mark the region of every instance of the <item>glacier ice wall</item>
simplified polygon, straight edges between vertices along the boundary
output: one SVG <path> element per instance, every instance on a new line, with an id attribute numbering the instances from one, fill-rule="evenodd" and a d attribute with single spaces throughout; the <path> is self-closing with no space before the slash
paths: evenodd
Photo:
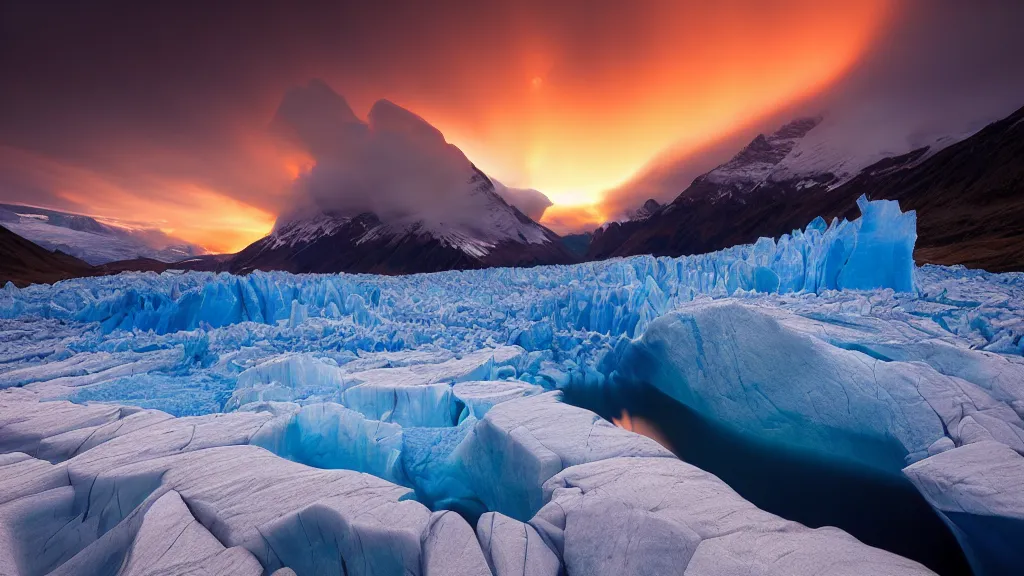
<path id="1" fill-rule="evenodd" d="M 0 559 L 23 573 L 133 573 L 141 558 L 184 568 L 189 557 L 173 545 L 160 557 L 158 530 L 180 526 L 196 556 L 247 574 L 287 567 L 298 573 L 559 573 L 601 573 L 598 554 L 612 554 L 622 571 L 660 571 L 666 561 L 695 573 L 753 565 L 764 573 L 841 573 L 853 561 L 890 574 L 927 574 L 922 566 L 864 546 L 838 529 L 811 530 L 756 509 L 717 479 L 676 459 L 660 445 L 562 401 L 558 389 L 571 387 L 628 389 L 641 381 L 745 433 L 905 474 L 957 532 L 979 573 L 995 573 L 1022 558 L 998 539 L 1024 519 L 1024 496 L 1013 480 L 1024 460 L 1024 275 L 913 265 L 914 217 L 891 203 L 861 201 L 862 218 L 851 222 L 814 220 L 804 231 L 710 254 L 677 258 L 636 257 L 570 266 L 466 271 L 412 276 L 170 273 L 130 274 L 0 290 Z M 902 456 L 897 462 L 857 441 L 865 437 L 891 443 Z M 757 553 L 754 541 L 796 551 L 782 559 Z M 46 555 L 29 552 L 49 541 Z"/>
<path id="2" fill-rule="evenodd" d="M 835 220 L 828 226 L 820 219 L 779 239 L 762 238 L 756 243 L 702 255 L 673 258 L 637 257 L 571 266 L 463 271 L 395 278 L 366 275 L 297 275 L 257 272 L 244 277 L 207 273 L 171 274 L 133 274 L 18 289 L 11 285 L 0 291 L 0 319 L 29 316 L 98 323 L 105 334 L 118 330 L 152 331 L 157 334 L 223 327 L 248 321 L 296 328 L 308 318 L 347 319 L 361 332 L 383 336 L 379 327 L 397 319 L 409 320 L 445 306 L 439 299 L 453 292 L 472 292 L 472 286 L 485 285 L 541 289 L 525 311 L 532 320 L 546 319 L 552 324 L 533 326 L 516 336 L 532 347 L 545 348 L 555 332 L 571 328 L 631 336 L 641 333 L 649 322 L 676 303 L 701 295 L 728 296 L 739 292 L 818 292 L 845 288 L 914 291 L 914 265 L 911 255 L 916 236 L 915 213 L 902 213 L 894 201 L 865 201 L 859 202 L 865 216 L 853 221 Z M 411 330 L 386 334 L 390 337 L 355 341 L 350 349 L 393 350 L 418 346 L 431 336 L 423 331 Z M 468 327 L 462 313 L 470 306 L 451 299 L 452 308 L 443 310 L 440 318 L 445 327 Z M 475 319 L 486 327 L 507 324 L 503 315 Z M 473 300 L 492 299 L 495 294 L 487 291 Z"/>

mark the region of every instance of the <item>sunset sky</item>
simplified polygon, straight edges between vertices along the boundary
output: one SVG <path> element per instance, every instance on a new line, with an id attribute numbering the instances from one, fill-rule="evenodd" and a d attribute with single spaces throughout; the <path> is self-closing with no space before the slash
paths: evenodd
<path id="1" fill-rule="evenodd" d="M 375 101 L 384 97 L 428 119 L 484 171 L 508 185 L 539 189 L 555 203 L 544 219 L 559 231 L 590 226 L 645 198 L 631 196 L 629 181 L 666 158 L 692 158 L 692 170 L 714 166 L 750 137 L 798 112 L 829 105 L 867 85 L 869 98 L 907 82 L 967 102 L 984 105 L 991 86 L 1003 87 L 1006 65 L 985 67 L 993 57 L 1008 58 L 1004 37 L 1017 37 L 1002 9 L 1020 13 L 1020 3 L 985 1 L 971 3 L 882 0 L 662 1 L 511 0 L 504 2 L 297 2 L 203 1 L 74 3 L 57 10 L 45 2 L 4 2 L 0 21 L 0 200 L 85 213 L 127 225 L 154 227 L 217 252 L 238 250 L 267 233 L 290 199 L 290 184 L 312 160 L 276 140 L 266 128 L 287 89 L 317 77 L 329 83 L 363 117 Z M 964 75 L 976 78 L 977 92 L 962 91 Z M 921 64 L 930 54 L 944 61 Z"/>

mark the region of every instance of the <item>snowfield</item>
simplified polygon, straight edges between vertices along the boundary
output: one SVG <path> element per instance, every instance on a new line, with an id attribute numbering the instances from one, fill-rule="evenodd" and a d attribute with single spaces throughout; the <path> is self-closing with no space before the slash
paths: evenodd
<path id="1" fill-rule="evenodd" d="M 906 476 L 952 529 L 976 574 L 1009 574 L 1024 564 L 1024 312 L 1024 274 L 993 274 L 960 268 L 914 267 L 915 217 L 892 202 L 861 202 L 862 219 L 827 224 L 820 219 L 792 235 L 705 255 L 677 258 L 637 257 L 570 266 L 466 271 L 411 276 L 172 273 L 127 274 L 0 290 L 0 574 L 267 574 L 590 575 L 604 574 L 769 575 L 932 574 L 927 568 L 830 527 L 812 529 L 758 509 L 710 473 L 679 460 L 665 447 L 562 400 L 566 388 L 620 390 L 646 383 L 705 417 L 759 438 Z"/>

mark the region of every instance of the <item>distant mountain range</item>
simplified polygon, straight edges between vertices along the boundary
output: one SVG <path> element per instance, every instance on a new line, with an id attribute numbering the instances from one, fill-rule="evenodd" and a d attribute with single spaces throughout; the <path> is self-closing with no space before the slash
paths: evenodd
<path id="1" fill-rule="evenodd" d="M 818 133 L 821 118 L 800 118 L 769 135 L 759 135 L 726 163 L 698 177 L 668 205 L 649 200 L 621 221 L 606 223 L 593 232 L 561 238 L 523 213 L 538 214 L 545 201 L 537 192 L 510 190 L 488 177 L 420 117 L 383 100 L 374 107 L 366 124 L 345 109 L 336 113 L 348 135 L 345 146 L 398 147 L 397 161 L 442 167 L 449 184 L 437 206 L 423 205 L 421 211 L 371 210 L 347 210 L 314 205 L 280 217 L 272 233 L 234 255 L 198 256 L 193 247 L 166 247 L 155 256 L 140 240 L 87 217 L 0 204 L 0 226 L 4 227 L 0 257 L 0 282 L 48 282 L 74 276 L 116 273 L 125 270 L 207 270 L 245 273 L 255 270 L 283 270 L 293 272 L 359 272 L 397 274 L 486 267 L 561 264 L 639 254 L 676 255 L 702 253 L 787 233 L 818 216 L 856 218 L 856 198 L 893 199 L 918 213 L 918 238 L 915 258 L 919 263 L 962 264 L 994 271 L 1024 270 L 1024 108 L 964 139 L 938 139 L 931 145 L 878 159 L 878 155 L 844 156 Z M 324 98 L 335 104 L 342 98 L 313 83 L 303 98 Z M 68 237 L 90 242 L 67 242 Z"/>
<path id="2" fill-rule="evenodd" d="M 92 265 L 100 265 L 110 262 L 140 258 L 146 258 L 170 263 L 194 256 L 205 254 L 205 250 L 171 237 L 158 230 L 123 228 L 102 223 L 91 217 L 59 211 L 12 204 L 0 204 L 0 224 L 9 230 L 51 251 L 56 250 L 76 257 Z"/>
<path id="3" fill-rule="evenodd" d="M 726 163 L 695 179 L 674 201 L 641 218 L 607 224 L 596 231 L 587 251 L 587 260 L 640 254 L 677 255 L 702 253 L 757 240 L 760 236 L 777 237 L 816 217 L 857 217 L 856 198 L 865 193 L 870 199 L 898 199 L 902 208 L 918 211 L 918 240 L 915 258 L 919 263 L 962 264 L 994 271 L 1024 270 L 1024 151 L 1024 108 L 958 142 L 947 139 L 900 155 L 884 158 L 862 167 L 863 158 L 842 158 L 818 139 L 807 143 L 821 119 L 807 118 L 791 122 L 772 135 L 758 137 Z"/>

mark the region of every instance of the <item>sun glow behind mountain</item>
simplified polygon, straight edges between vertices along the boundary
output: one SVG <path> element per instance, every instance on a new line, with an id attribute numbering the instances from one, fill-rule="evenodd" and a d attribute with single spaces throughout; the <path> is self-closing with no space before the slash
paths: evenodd
<path id="1" fill-rule="evenodd" d="M 508 56 L 500 70 L 492 70 L 494 82 L 503 88 L 475 101 L 468 111 L 432 94 L 407 93 L 388 97 L 427 119 L 484 171 L 509 185 L 540 190 L 553 201 L 542 221 L 560 232 L 592 227 L 616 215 L 605 203 L 605 193 L 627 182 L 660 154 L 671 149 L 676 156 L 688 154 L 824 89 L 839 78 L 862 56 L 891 16 L 889 2 L 872 0 L 854 3 L 791 2 L 751 9 L 732 2 L 698 6 L 680 3 L 661 3 L 630 24 L 643 33 L 629 34 L 630 44 L 603 45 L 603 31 L 618 39 L 622 30 L 611 32 L 596 28 L 583 44 L 563 44 L 535 30 L 523 29 L 515 54 Z"/>
<path id="2" fill-rule="evenodd" d="M 638 9 L 629 2 L 596 10 L 591 4 L 505 3 L 485 9 L 493 14 L 467 14 L 440 6 L 425 19 L 408 14 L 357 14 L 374 33 L 364 38 L 334 33 L 324 37 L 366 44 L 366 50 L 315 43 L 306 31 L 299 35 L 283 17 L 280 61 L 252 60 L 253 48 L 242 43 L 222 55 L 225 62 L 244 62 L 259 73 L 230 85 L 232 98 L 224 98 L 221 85 L 199 95 L 200 85 L 154 70 L 151 98 L 117 107 L 103 100 L 81 102 L 82 117 L 70 116 L 58 133 L 72 144 L 44 142 L 38 119 L 55 117 L 48 110 L 22 107 L 28 144 L 0 145 L 4 190 L 25 191 L 7 200 L 31 202 L 97 216 L 146 222 L 213 251 L 235 251 L 265 234 L 275 217 L 288 209 L 290 184 L 313 166 L 308 156 L 276 146 L 265 128 L 286 90 L 313 77 L 323 78 L 347 98 L 362 118 L 374 101 L 384 97 L 424 117 L 488 174 L 509 186 L 540 190 L 554 202 L 542 221 L 560 232 L 592 227 L 618 214 L 606 196 L 668 150 L 684 157 L 830 86 L 863 56 L 895 13 L 890 1 L 829 2 L 793 0 L 779 3 L 653 1 Z M 118 86 L 137 77 L 129 63 L 117 67 L 113 77 L 95 94 L 122 97 Z M 220 36 L 209 30 L 219 51 Z"/>
<path id="3" fill-rule="evenodd" d="M 579 206 L 583 219 L 605 216 L 599 208 L 604 192 L 624 183 L 660 153 L 671 147 L 680 153 L 694 151 L 781 108 L 820 91 L 841 76 L 859 59 L 888 16 L 887 6 L 881 2 L 832 3 L 790 2 L 759 10 L 741 10 L 724 2 L 700 7 L 672 4 L 650 12 L 643 26 L 646 32 L 626 54 L 603 53 L 595 37 L 594 58 L 603 63 L 578 72 L 560 65 L 563 56 L 555 46 L 546 50 L 544 40 L 538 38 L 523 65 L 523 93 L 510 92 L 470 122 L 411 99 L 407 104 L 432 121 L 485 170 L 511 184 L 542 190 L 558 208 L 551 213 L 565 219 Z"/>

